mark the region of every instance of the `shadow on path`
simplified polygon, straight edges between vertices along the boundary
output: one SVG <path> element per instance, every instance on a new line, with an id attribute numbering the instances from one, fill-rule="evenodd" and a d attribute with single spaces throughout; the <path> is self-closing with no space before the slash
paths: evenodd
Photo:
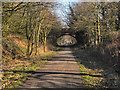
<path id="1" fill-rule="evenodd" d="M 93 75 L 84 73 L 80 73 L 79 71 L 79 67 L 77 63 L 78 62 L 76 62 L 71 50 L 69 49 L 71 48 L 66 48 L 64 49 L 66 50 L 62 51 L 53 57 L 52 60 L 48 61 L 46 64 L 36 71 L 12 71 L 15 73 L 20 72 L 27 73 L 31 73 L 33 74 L 29 77 L 28 77 L 26 81 L 18 86 L 18 88 L 82 88 L 80 87 L 85 88 L 86 86 L 81 77 L 84 75 L 86 75 L 94 77 L 103 77 L 100 75 Z"/>
<path id="2" fill-rule="evenodd" d="M 49 72 L 43 72 L 31 71 L 18 71 L 10 70 L 12 71 L 8 70 L 4 70 L 5 73 L 7 71 L 16 73 L 20 72 L 25 73 L 37 74 L 41 74 L 39 75 L 41 76 L 49 74 L 64 74 L 68 75 L 66 74 L 71 75 L 88 75 L 94 77 L 104 77 L 101 75 L 94 75 L 83 73 L 71 73 L 59 72 L 51 72 L 53 71 Z M 31 75 L 31 77 L 32 77 L 32 76 Z"/>

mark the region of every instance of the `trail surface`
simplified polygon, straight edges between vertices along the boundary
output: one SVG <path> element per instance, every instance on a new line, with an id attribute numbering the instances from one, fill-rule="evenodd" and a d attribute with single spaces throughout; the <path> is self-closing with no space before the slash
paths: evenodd
<path id="1" fill-rule="evenodd" d="M 48 61 L 45 65 L 36 71 L 35 74 L 34 74 L 30 77 L 25 82 L 18 87 L 20 88 L 77 88 L 84 87 L 84 85 L 81 79 L 81 76 L 79 71 L 79 67 L 76 62 L 71 50 L 69 49 L 71 48 L 66 48 L 64 49 L 66 50 L 62 51 L 53 57 L 52 60 Z"/>

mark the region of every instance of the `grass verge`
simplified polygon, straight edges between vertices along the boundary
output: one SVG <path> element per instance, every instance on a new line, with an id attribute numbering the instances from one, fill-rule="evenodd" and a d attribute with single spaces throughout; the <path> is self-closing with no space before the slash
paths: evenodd
<path id="1" fill-rule="evenodd" d="M 95 87 L 93 88 L 97 87 L 95 88 L 100 87 L 102 87 L 102 83 L 101 85 L 102 81 L 104 81 L 104 79 L 105 78 L 101 77 L 101 74 L 102 70 L 92 69 L 90 69 L 86 67 L 82 64 L 81 65 L 81 60 L 76 60 L 80 68 L 80 73 L 82 73 L 87 74 L 82 76 L 81 76 L 84 83 L 86 87 Z"/>
<path id="2" fill-rule="evenodd" d="M 14 62 L 14 65 L 8 69 L 3 71 L 2 74 L 2 88 L 14 88 L 18 86 L 20 84 L 27 79 L 27 77 L 31 75 L 33 71 L 35 71 L 41 67 L 43 65 L 49 60 L 51 60 L 51 59 L 54 55 L 58 53 L 58 50 L 57 52 L 53 51 L 51 51 L 46 53 L 45 53 L 41 55 L 38 57 L 31 58 L 30 60 L 24 59 L 24 58 L 20 60 L 16 60 L 16 59 L 11 61 L 11 62 L 8 63 L 8 67 L 11 63 L 13 64 Z"/>

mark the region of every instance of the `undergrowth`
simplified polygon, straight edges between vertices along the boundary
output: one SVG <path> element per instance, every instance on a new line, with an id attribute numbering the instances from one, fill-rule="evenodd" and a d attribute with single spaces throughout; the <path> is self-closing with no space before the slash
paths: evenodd
<path id="1" fill-rule="evenodd" d="M 26 53 L 26 47 L 25 49 L 26 44 L 25 39 L 23 37 L 19 36 L 11 36 L 7 38 L 3 38 L 2 41 L 2 77 L 1 75 L 2 79 L 2 88 L 14 88 L 18 86 L 20 84 L 27 79 L 27 77 L 31 75 L 35 71 L 38 69 L 54 56 L 58 52 L 60 51 L 49 51 L 44 53 L 40 53 L 40 55 L 34 56 L 36 55 L 32 55 L 29 59 L 25 57 Z M 20 38 L 17 38 L 18 37 Z"/>
<path id="2" fill-rule="evenodd" d="M 27 77 L 31 75 L 32 73 L 38 69 L 43 65 L 49 60 L 50 60 L 52 56 L 56 54 L 58 52 L 52 52 L 54 51 L 50 52 L 44 55 L 40 56 L 36 58 L 34 58 L 30 60 L 21 60 L 23 61 L 17 60 L 12 61 L 16 63 L 15 64 L 14 67 L 9 68 L 8 70 L 4 70 L 2 76 L 3 74 L 2 79 L 2 88 L 14 88 L 18 86 L 20 84 L 27 79 Z"/>
<path id="3" fill-rule="evenodd" d="M 101 82 L 105 80 L 104 79 L 103 77 L 99 77 L 99 76 L 101 76 L 101 72 L 104 70 L 93 69 L 90 69 L 86 67 L 82 64 L 81 65 L 81 60 L 76 60 L 78 63 L 80 69 L 80 73 L 87 74 L 82 76 L 81 76 L 86 87 L 95 87 L 93 88 L 98 87 L 102 87 L 102 86 Z M 98 74 L 98 77 L 97 76 Z"/>
<path id="4" fill-rule="evenodd" d="M 111 50 L 105 49 L 102 47 L 95 48 L 93 47 L 89 48 L 91 47 L 85 48 L 79 48 L 77 47 L 73 49 L 73 53 L 76 57 L 78 63 L 80 67 L 80 72 L 83 73 L 87 74 L 89 75 L 82 76 L 84 81 L 85 81 L 86 85 L 90 87 L 99 87 L 112 88 L 116 88 L 120 86 L 119 79 L 120 81 L 119 73 L 116 72 L 116 68 L 119 69 L 115 66 L 119 63 L 117 63 L 118 57 L 115 55 L 114 54 L 115 52 L 114 48 Z M 103 77 L 93 77 L 93 75 L 100 75 Z M 113 56 L 114 55 L 114 58 Z"/>

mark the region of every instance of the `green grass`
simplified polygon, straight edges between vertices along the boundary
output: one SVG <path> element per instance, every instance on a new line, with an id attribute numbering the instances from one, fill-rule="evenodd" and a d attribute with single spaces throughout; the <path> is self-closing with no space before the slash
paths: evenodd
<path id="1" fill-rule="evenodd" d="M 37 58 L 34 58 L 34 59 L 21 62 L 16 63 L 15 67 L 10 68 L 9 71 L 7 71 L 3 72 L 2 81 L 3 84 L 2 85 L 3 88 L 14 88 L 18 86 L 20 84 L 27 79 L 27 77 L 31 75 L 31 73 L 26 73 L 23 71 L 35 71 L 41 67 L 43 65 L 49 60 L 51 60 L 51 59 L 54 55 L 58 53 L 58 52 L 51 51 L 53 52 L 46 53 Z M 17 72 L 12 72 L 14 71 L 19 71 Z M 24 72 L 21 72 L 22 71 Z"/>
<path id="2" fill-rule="evenodd" d="M 101 83 L 103 80 L 103 78 L 101 77 L 93 77 L 89 75 L 100 75 L 101 75 L 100 70 L 95 69 L 97 70 L 90 69 L 86 67 L 82 64 L 81 65 L 81 60 L 77 60 L 80 70 L 81 73 L 88 74 L 88 75 L 85 75 L 81 76 L 84 83 L 86 87 L 102 87 Z"/>
<path id="3" fill-rule="evenodd" d="M 25 80 L 28 79 L 26 78 L 32 74 L 33 73 L 27 73 L 24 71 L 35 71 L 41 67 L 43 65 L 49 60 L 51 60 L 51 56 L 52 57 L 60 51 L 51 51 L 43 53 L 40 53 L 37 57 L 33 55 L 29 60 L 25 57 L 24 58 L 26 51 L 26 49 L 22 46 L 19 44 L 18 44 L 11 39 L 13 38 L 2 38 L 2 45 L 3 43 L 2 49 L 4 52 L 2 56 L 2 61 L 3 69 L 7 71 L 2 72 L 2 88 L 12 88 L 16 87 Z M 12 58 L 14 55 L 12 54 L 12 50 L 14 50 L 16 55 L 15 55 L 15 59 L 12 59 Z M 20 38 L 18 37 L 16 38 L 22 41 L 25 38 L 20 37 Z"/>

